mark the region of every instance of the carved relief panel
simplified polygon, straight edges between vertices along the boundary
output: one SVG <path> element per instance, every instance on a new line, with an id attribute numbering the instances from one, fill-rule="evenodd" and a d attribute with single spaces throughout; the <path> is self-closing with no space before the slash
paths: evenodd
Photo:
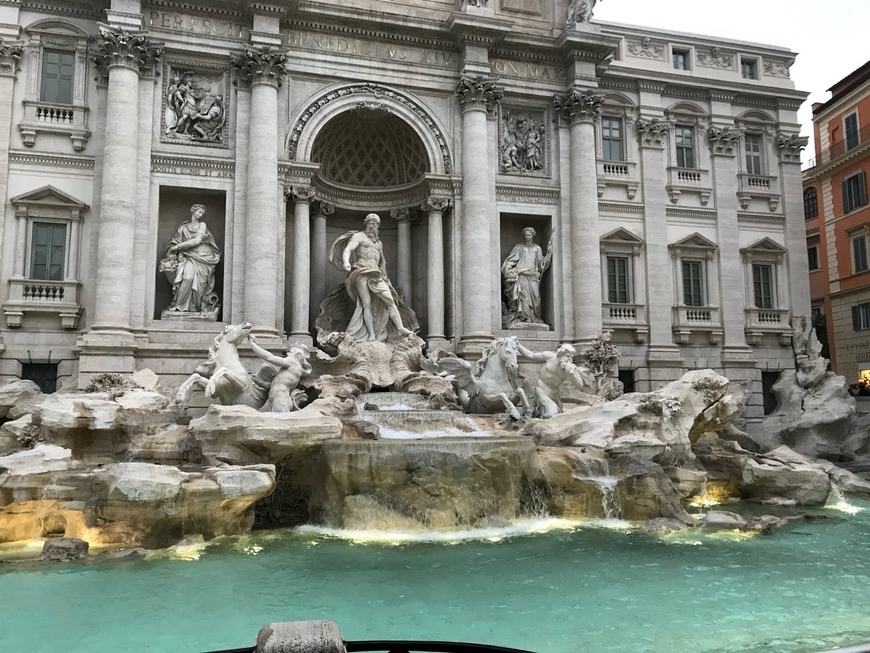
<path id="1" fill-rule="evenodd" d="M 499 112 L 499 174 L 528 176 L 549 177 L 551 152 L 549 126 L 551 122 L 548 110 L 508 105 L 501 102 Z"/>
<path id="2" fill-rule="evenodd" d="M 163 93 L 161 141 L 171 143 L 182 143 L 213 147 L 227 147 L 227 102 L 229 95 L 229 70 L 223 67 L 204 64 L 192 65 L 180 62 L 166 61 L 163 79 Z"/>

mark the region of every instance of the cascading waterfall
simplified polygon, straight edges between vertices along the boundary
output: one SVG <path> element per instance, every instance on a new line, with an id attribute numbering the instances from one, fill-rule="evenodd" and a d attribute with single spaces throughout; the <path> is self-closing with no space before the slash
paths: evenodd
<path id="1" fill-rule="evenodd" d="M 579 480 L 589 481 L 595 484 L 601 493 L 602 508 L 605 519 L 621 519 L 622 511 L 617 492 L 617 479 L 610 474 L 608 458 L 599 458 L 579 453 L 573 456 Z"/>

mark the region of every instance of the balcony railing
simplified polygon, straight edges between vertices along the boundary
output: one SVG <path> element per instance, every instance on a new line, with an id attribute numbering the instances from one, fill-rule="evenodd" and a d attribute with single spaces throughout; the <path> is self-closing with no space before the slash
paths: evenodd
<path id="1" fill-rule="evenodd" d="M 59 316 L 63 327 L 67 329 L 76 329 L 81 308 L 79 301 L 79 292 L 80 282 L 74 280 L 64 281 L 53 281 L 26 279 L 10 279 L 9 284 L 9 299 L 3 305 L 7 326 L 13 328 L 20 327 L 23 315 L 29 312 L 34 313 L 53 314 Z"/>
<path id="2" fill-rule="evenodd" d="M 704 332 L 709 334 L 709 340 L 711 344 L 717 345 L 721 342 L 722 332 L 719 307 L 711 306 L 692 306 L 678 305 L 673 307 L 673 323 L 672 328 L 676 341 L 680 344 L 688 344 L 692 332 Z"/>
<path id="3" fill-rule="evenodd" d="M 643 343 L 648 339 L 649 330 L 645 307 L 643 304 L 602 303 L 602 312 L 604 325 L 609 329 L 623 329 L 632 331 L 636 342 Z"/>
<path id="4" fill-rule="evenodd" d="M 84 149 L 90 134 L 87 124 L 88 118 L 88 108 L 83 106 L 63 105 L 38 101 L 24 100 L 24 117 L 19 127 L 24 145 L 28 147 L 34 146 L 39 132 L 48 132 L 65 134 L 71 138 L 74 150 L 79 151 Z"/>
<path id="5" fill-rule="evenodd" d="M 849 152 L 870 141 L 870 124 L 857 131 L 856 137 L 843 139 L 833 143 L 827 148 L 813 158 L 803 164 L 802 169 L 804 171 L 810 170 L 818 165 L 825 165 L 838 159 Z"/>
<path id="6" fill-rule="evenodd" d="M 759 345 L 765 332 L 779 335 L 780 345 L 787 346 L 791 344 L 792 327 L 790 321 L 790 311 L 786 309 L 762 309 L 748 306 L 745 310 L 745 331 L 748 345 Z"/>
<path id="7" fill-rule="evenodd" d="M 775 211 L 779 204 L 781 195 L 777 176 L 757 175 L 743 173 L 738 174 L 738 197 L 742 210 L 749 208 L 751 198 L 760 198 L 766 200 L 771 211 Z"/>
<path id="8" fill-rule="evenodd" d="M 634 199 L 639 185 L 639 181 L 637 171 L 637 164 L 634 162 L 622 161 L 610 161 L 598 160 L 597 164 L 598 184 L 598 194 L 600 198 L 608 185 L 625 187 L 628 200 Z"/>
<path id="9" fill-rule="evenodd" d="M 700 197 L 700 201 L 702 205 L 706 205 L 712 192 L 709 171 L 701 169 L 672 167 L 668 167 L 668 183 L 667 188 L 672 202 L 677 203 L 682 193 L 687 192 L 697 193 Z"/>

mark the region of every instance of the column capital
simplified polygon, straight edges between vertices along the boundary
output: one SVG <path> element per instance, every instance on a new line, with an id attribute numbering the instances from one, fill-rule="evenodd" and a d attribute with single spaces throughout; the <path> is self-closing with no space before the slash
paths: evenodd
<path id="1" fill-rule="evenodd" d="M 141 74 L 147 74 L 161 57 L 164 49 L 162 45 L 156 45 L 149 39 L 147 31 L 135 31 L 99 24 L 100 36 L 97 41 L 97 52 L 92 55 L 92 60 L 103 75 L 108 77 L 108 70 L 114 66 L 124 66 L 132 69 Z"/>
<path id="2" fill-rule="evenodd" d="M 641 147 L 656 148 L 664 148 L 664 140 L 667 133 L 671 126 L 669 122 L 661 120 L 657 118 L 648 119 L 640 117 L 637 121 L 637 132 Z"/>
<path id="3" fill-rule="evenodd" d="M 19 42 L 14 42 L 8 43 L 0 36 L 0 76 L 9 76 L 14 77 L 19 69 L 19 60 L 23 53 L 23 44 Z"/>
<path id="4" fill-rule="evenodd" d="M 316 193 L 314 188 L 311 187 L 295 186 L 290 189 L 290 194 L 296 203 L 303 203 L 310 204 L 314 199 Z"/>
<path id="5" fill-rule="evenodd" d="M 711 153 L 714 156 L 736 156 L 735 148 L 740 138 L 740 133 L 738 130 L 726 127 L 718 127 L 714 126 L 709 128 L 708 135 L 710 143 Z"/>
<path id="6" fill-rule="evenodd" d="M 404 208 L 392 209 L 390 212 L 390 216 L 399 223 L 407 222 L 410 223 L 413 219 L 409 208 L 403 207 Z"/>
<path id="7" fill-rule="evenodd" d="M 801 155 L 802 150 L 808 145 L 809 137 L 803 137 L 798 134 L 793 134 L 779 133 L 776 137 L 776 143 L 778 150 L 780 161 L 786 163 L 800 163 Z"/>
<path id="8" fill-rule="evenodd" d="M 277 88 L 281 86 L 287 74 L 286 65 L 287 53 L 268 46 L 256 48 L 247 45 L 243 54 L 231 54 L 231 63 L 237 69 L 242 82 L 249 85 L 262 84 L 268 84 Z"/>
<path id="9" fill-rule="evenodd" d="M 474 110 L 483 111 L 490 115 L 494 114 L 495 109 L 504 95 L 503 87 L 499 83 L 499 78 L 494 76 L 479 76 L 475 77 L 464 75 L 457 85 L 455 93 L 462 107 L 463 112 Z"/>
<path id="10" fill-rule="evenodd" d="M 451 201 L 449 198 L 437 197 L 428 197 L 423 202 L 421 206 L 421 210 L 427 213 L 436 212 L 444 213 L 451 208 Z"/>
<path id="11" fill-rule="evenodd" d="M 318 205 L 316 210 L 314 213 L 315 216 L 319 215 L 326 216 L 332 215 L 335 211 L 335 206 L 332 204 L 322 200 L 317 203 Z"/>
<path id="12" fill-rule="evenodd" d="M 591 91 L 574 88 L 565 96 L 554 95 L 554 105 L 556 110 L 568 124 L 579 122 L 592 122 L 600 116 L 604 98 L 604 94 L 596 94 Z"/>

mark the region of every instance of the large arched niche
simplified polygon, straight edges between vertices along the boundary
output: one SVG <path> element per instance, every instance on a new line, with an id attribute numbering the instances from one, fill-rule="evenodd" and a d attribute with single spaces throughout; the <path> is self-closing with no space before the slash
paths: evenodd
<path id="1" fill-rule="evenodd" d="M 313 97 L 295 118 L 287 143 L 288 158 L 292 161 L 311 163 L 322 163 L 313 158 L 315 147 L 322 148 L 324 141 L 320 140 L 321 132 L 326 129 L 325 135 L 330 135 L 329 123 L 338 118 L 338 125 L 345 121 L 345 127 L 355 120 L 360 123 L 360 133 L 366 130 L 365 122 L 375 123 L 385 121 L 377 127 L 408 135 L 415 134 L 427 160 L 426 172 L 442 175 L 453 173 L 452 159 L 443 130 L 429 110 L 411 96 L 391 88 L 375 84 L 355 84 L 336 87 Z M 373 129 L 375 125 L 371 124 L 367 128 Z M 400 127 L 397 120 L 405 124 Z"/>

